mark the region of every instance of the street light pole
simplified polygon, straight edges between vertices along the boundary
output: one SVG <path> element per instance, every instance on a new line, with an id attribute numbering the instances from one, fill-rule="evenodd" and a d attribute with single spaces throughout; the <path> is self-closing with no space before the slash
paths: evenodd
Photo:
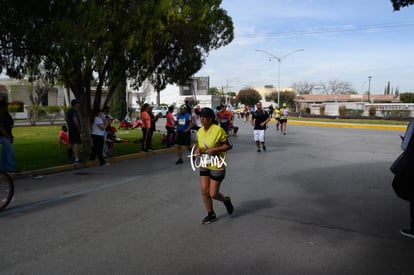
<path id="1" fill-rule="evenodd" d="M 288 56 L 296 52 L 303 51 L 305 50 L 303 49 L 298 49 L 290 52 L 280 57 L 274 55 L 266 51 L 257 49 L 254 51 L 258 51 L 263 52 L 270 56 L 269 62 L 272 59 L 276 59 L 278 62 L 278 102 L 277 102 L 279 109 L 280 107 L 280 98 L 281 80 L 280 82 L 281 77 L 280 76 L 281 72 L 280 65 L 283 59 Z"/>
<path id="2" fill-rule="evenodd" d="M 367 84 L 369 84 L 368 89 L 368 103 L 370 103 L 370 85 L 372 77 L 370 75 L 368 78 L 369 83 Z"/>
<path id="3" fill-rule="evenodd" d="M 229 100 L 227 100 L 229 95 L 230 89 L 231 86 L 230 87 L 229 84 L 232 85 L 230 84 L 234 81 L 240 79 L 237 77 L 229 81 L 228 79 L 227 82 L 227 95 L 224 95 L 225 99 L 225 103 L 227 107 L 228 103 L 227 101 Z"/>

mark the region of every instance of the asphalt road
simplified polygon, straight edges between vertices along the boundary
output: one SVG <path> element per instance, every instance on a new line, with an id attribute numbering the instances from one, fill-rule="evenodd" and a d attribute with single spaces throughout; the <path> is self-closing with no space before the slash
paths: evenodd
<path id="1" fill-rule="evenodd" d="M 209 225 L 202 225 L 201 220 L 206 215 L 199 190 L 198 174 L 192 170 L 188 161 L 179 166 L 175 165 L 176 153 L 149 154 L 145 157 L 117 162 L 108 167 L 91 167 L 50 174 L 39 180 L 28 178 L 16 180 L 16 197 L 9 207 L 0 214 L 0 245 L 0 274 L 414 274 L 414 240 L 401 236 L 398 231 L 409 224 L 408 204 L 395 196 L 391 188 L 392 175 L 388 168 L 400 152 L 400 131 L 319 127 L 300 125 L 289 125 L 286 137 L 276 132 L 273 123 L 267 132 L 267 152 L 257 153 L 252 138 L 252 127 L 239 121 L 240 131 L 238 137 L 233 137 L 234 149 L 227 154 L 228 164 L 227 175 L 221 189 L 224 194 L 231 196 L 236 210 L 230 217 L 221 203 L 214 203 L 219 220 Z"/>

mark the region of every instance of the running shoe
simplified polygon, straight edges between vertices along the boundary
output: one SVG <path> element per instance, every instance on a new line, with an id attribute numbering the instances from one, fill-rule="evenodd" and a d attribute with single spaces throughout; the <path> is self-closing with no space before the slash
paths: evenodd
<path id="1" fill-rule="evenodd" d="M 213 212 L 209 213 L 202 221 L 202 224 L 209 224 L 215 221 L 216 219 L 216 214 Z"/>
<path id="2" fill-rule="evenodd" d="M 176 162 L 176 164 L 182 164 L 183 162 L 183 160 L 182 159 L 178 159 Z"/>
<path id="3" fill-rule="evenodd" d="M 267 152 L 266 151 L 266 146 L 263 146 L 263 151 Z"/>
<path id="4" fill-rule="evenodd" d="M 257 149 L 257 152 L 261 152 L 261 150 L 259 149 Z"/>
<path id="5" fill-rule="evenodd" d="M 229 214 L 231 215 L 233 213 L 234 209 L 233 205 L 232 205 L 230 197 L 225 197 L 225 199 L 224 203 L 228 213 Z"/>

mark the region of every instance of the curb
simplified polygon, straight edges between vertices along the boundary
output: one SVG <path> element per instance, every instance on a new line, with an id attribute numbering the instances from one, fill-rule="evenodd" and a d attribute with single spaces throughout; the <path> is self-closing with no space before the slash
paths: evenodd
<path id="1" fill-rule="evenodd" d="M 32 178 L 37 180 L 43 178 L 43 175 L 51 174 L 59 172 L 74 170 L 97 166 L 101 166 L 98 161 L 87 161 L 82 163 L 74 163 L 52 167 L 35 170 L 27 171 L 19 173 L 11 173 L 9 174 L 13 180 L 20 179 L 28 178 Z M 144 152 L 134 153 L 116 157 L 110 158 L 110 163 L 120 162 L 125 160 L 132 159 L 140 158 L 162 154 L 168 152 L 175 152 L 177 148 L 174 147 L 170 148 L 166 148 L 148 152 Z"/>
<path id="2" fill-rule="evenodd" d="M 302 121 L 298 120 L 288 120 L 288 124 L 298 125 L 311 126 L 325 127 L 346 128 L 365 129 L 382 130 L 401 131 L 405 131 L 407 126 L 401 125 L 390 125 L 368 124 L 363 124 L 349 123 L 327 122 Z M 271 119 L 272 124 L 273 123 L 277 123 L 275 119 Z"/>

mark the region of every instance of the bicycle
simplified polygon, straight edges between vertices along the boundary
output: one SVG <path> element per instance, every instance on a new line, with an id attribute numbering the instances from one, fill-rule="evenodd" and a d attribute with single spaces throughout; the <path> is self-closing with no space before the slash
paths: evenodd
<path id="1" fill-rule="evenodd" d="M 0 171 L 0 211 L 7 207 L 8 203 L 9 204 L 13 197 L 14 191 L 14 184 L 12 179 L 6 172 L 2 171 Z"/>

